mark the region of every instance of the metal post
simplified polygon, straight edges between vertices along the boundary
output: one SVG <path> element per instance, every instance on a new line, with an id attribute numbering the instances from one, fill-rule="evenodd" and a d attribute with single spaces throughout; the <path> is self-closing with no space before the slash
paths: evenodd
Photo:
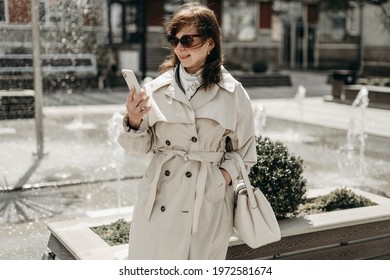
<path id="1" fill-rule="evenodd" d="M 359 3 L 359 9 L 360 13 L 359 18 L 360 16 L 359 25 L 360 33 L 358 49 L 358 61 L 359 69 L 358 67 L 359 74 L 362 74 L 364 63 L 364 42 L 363 29 L 364 29 L 363 25 L 364 19 L 364 15 L 363 11 L 364 9 L 364 5 L 363 0 L 360 0 Z"/>
<path id="2" fill-rule="evenodd" d="M 142 26 L 141 52 L 141 63 L 142 79 L 145 79 L 146 77 L 147 69 L 146 58 L 147 44 L 146 46 L 147 36 L 147 19 L 146 21 L 147 13 L 147 1 L 142 1 L 141 5 L 142 9 L 142 14 L 141 12 L 142 18 L 142 22 L 141 24 Z"/>
<path id="3" fill-rule="evenodd" d="M 43 126 L 43 115 L 42 110 L 43 104 L 42 97 L 43 93 L 42 84 L 41 65 L 40 46 L 39 16 L 39 0 L 31 0 L 31 10 L 32 24 L 33 58 L 34 75 L 35 107 L 36 136 L 36 140 L 37 148 L 36 155 L 38 159 L 42 159 L 44 155 Z"/>
<path id="4" fill-rule="evenodd" d="M 296 55 L 296 24 L 295 19 L 291 21 L 290 30 L 291 33 L 290 38 L 290 69 L 295 69 Z"/>
<path id="5" fill-rule="evenodd" d="M 306 4 L 304 7 L 303 22 L 302 20 L 303 27 L 302 25 L 303 31 L 303 35 L 302 50 L 303 56 L 302 67 L 303 69 L 307 69 L 308 67 L 308 33 L 308 8 Z"/>

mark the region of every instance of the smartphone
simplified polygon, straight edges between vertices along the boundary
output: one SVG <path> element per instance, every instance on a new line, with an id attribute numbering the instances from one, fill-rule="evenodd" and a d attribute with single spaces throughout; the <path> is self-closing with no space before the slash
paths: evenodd
<path id="1" fill-rule="evenodd" d="M 137 79 L 133 70 L 126 69 L 122 69 L 122 74 L 130 90 L 131 89 L 133 85 L 135 88 L 135 94 L 139 94 L 141 90 L 140 84 L 139 83 Z"/>

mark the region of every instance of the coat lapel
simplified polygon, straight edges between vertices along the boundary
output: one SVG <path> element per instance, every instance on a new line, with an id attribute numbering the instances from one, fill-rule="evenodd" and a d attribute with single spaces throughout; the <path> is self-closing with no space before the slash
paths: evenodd
<path id="1" fill-rule="evenodd" d="M 161 75 L 151 82 L 152 84 L 151 83 L 152 92 L 155 92 L 159 89 L 164 86 L 168 86 L 165 91 L 164 93 L 168 101 L 170 99 L 174 99 L 182 103 L 183 103 L 192 108 L 191 104 L 188 99 L 185 95 L 181 90 L 175 81 L 174 74 L 174 70 L 170 70 Z"/>
<path id="2" fill-rule="evenodd" d="M 206 92 L 204 89 L 200 89 L 193 97 L 191 100 L 192 108 L 193 106 L 194 111 L 196 111 L 204 106 L 212 100 L 216 95 L 219 89 L 219 87 L 218 85 L 214 85 L 211 89 Z"/>
<path id="3" fill-rule="evenodd" d="M 175 81 L 172 81 L 172 82 L 168 87 L 165 92 L 166 98 L 170 99 L 168 98 L 174 99 L 182 103 L 183 103 L 192 108 L 192 106 L 186 95 L 184 94 Z"/>
<path id="4" fill-rule="evenodd" d="M 213 100 L 218 92 L 221 88 L 229 92 L 234 92 L 236 83 L 235 82 L 234 78 L 230 75 L 224 67 L 222 67 L 222 72 L 223 78 L 220 82 L 219 84 L 215 85 L 210 89 L 206 91 L 204 90 L 203 89 L 196 93 L 191 100 L 191 103 L 193 107 L 194 111 L 198 110 L 207 104 L 212 100 Z"/>

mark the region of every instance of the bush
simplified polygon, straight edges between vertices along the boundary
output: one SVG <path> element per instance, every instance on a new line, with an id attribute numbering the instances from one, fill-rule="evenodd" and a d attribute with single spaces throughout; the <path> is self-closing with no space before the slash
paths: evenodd
<path id="1" fill-rule="evenodd" d="M 254 62 L 252 66 L 252 71 L 256 73 L 263 73 L 267 71 L 268 69 L 267 63 L 262 61 L 257 61 L 259 62 Z"/>
<path id="2" fill-rule="evenodd" d="M 96 227 L 92 227 L 91 230 L 92 230 L 98 235 L 108 244 L 111 246 L 123 244 L 127 244 L 129 241 L 130 223 L 123 219 L 118 219 L 117 221 L 112 223 L 108 225 L 104 225 Z"/>
<path id="3" fill-rule="evenodd" d="M 278 219 L 295 216 L 296 215 L 300 204 L 306 203 L 306 190 L 307 181 L 302 175 L 304 168 L 303 161 L 300 157 L 290 154 L 286 146 L 281 141 L 271 141 L 269 137 L 256 137 L 257 163 L 253 166 L 249 175 L 250 180 L 253 186 L 260 188 L 263 193 L 270 203 Z"/>
<path id="4" fill-rule="evenodd" d="M 376 204 L 369 199 L 363 196 L 355 194 L 353 191 L 345 188 L 339 188 L 325 195 L 310 199 L 300 210 L 300 215 L 312 214 L 335 211 L 340 210 L 376 205 Z"/>
<path id="5" fill-rule="evenodd" d="M 340 188 L 330 193 L 327 197 L 323 197 L 321 201 L 321 208 L 325 211 L 331 211 L 347 209 L 367 206 L 376 205 L 372 201 L 360 195 L 357 195 L 350 190 L 344 188 Z"/>

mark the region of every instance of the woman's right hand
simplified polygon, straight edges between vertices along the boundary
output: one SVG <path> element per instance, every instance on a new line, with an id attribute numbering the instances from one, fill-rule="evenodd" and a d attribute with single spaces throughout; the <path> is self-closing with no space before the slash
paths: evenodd
<path id="1" fill-rule="evenodd" d="M 136 129 L 138 129 L 144 117 L 151 109 L 151 105 L 148 104 L 149 99 L 150 97 L 146 95 L 144 90 L 142 89 L 140 93 L 139 94 L 135 94 L 135 89 L 133 86 L 128 95 L 127 100 L 125 105 L 127 110 L 129 124 L 131 128 Z"/>

